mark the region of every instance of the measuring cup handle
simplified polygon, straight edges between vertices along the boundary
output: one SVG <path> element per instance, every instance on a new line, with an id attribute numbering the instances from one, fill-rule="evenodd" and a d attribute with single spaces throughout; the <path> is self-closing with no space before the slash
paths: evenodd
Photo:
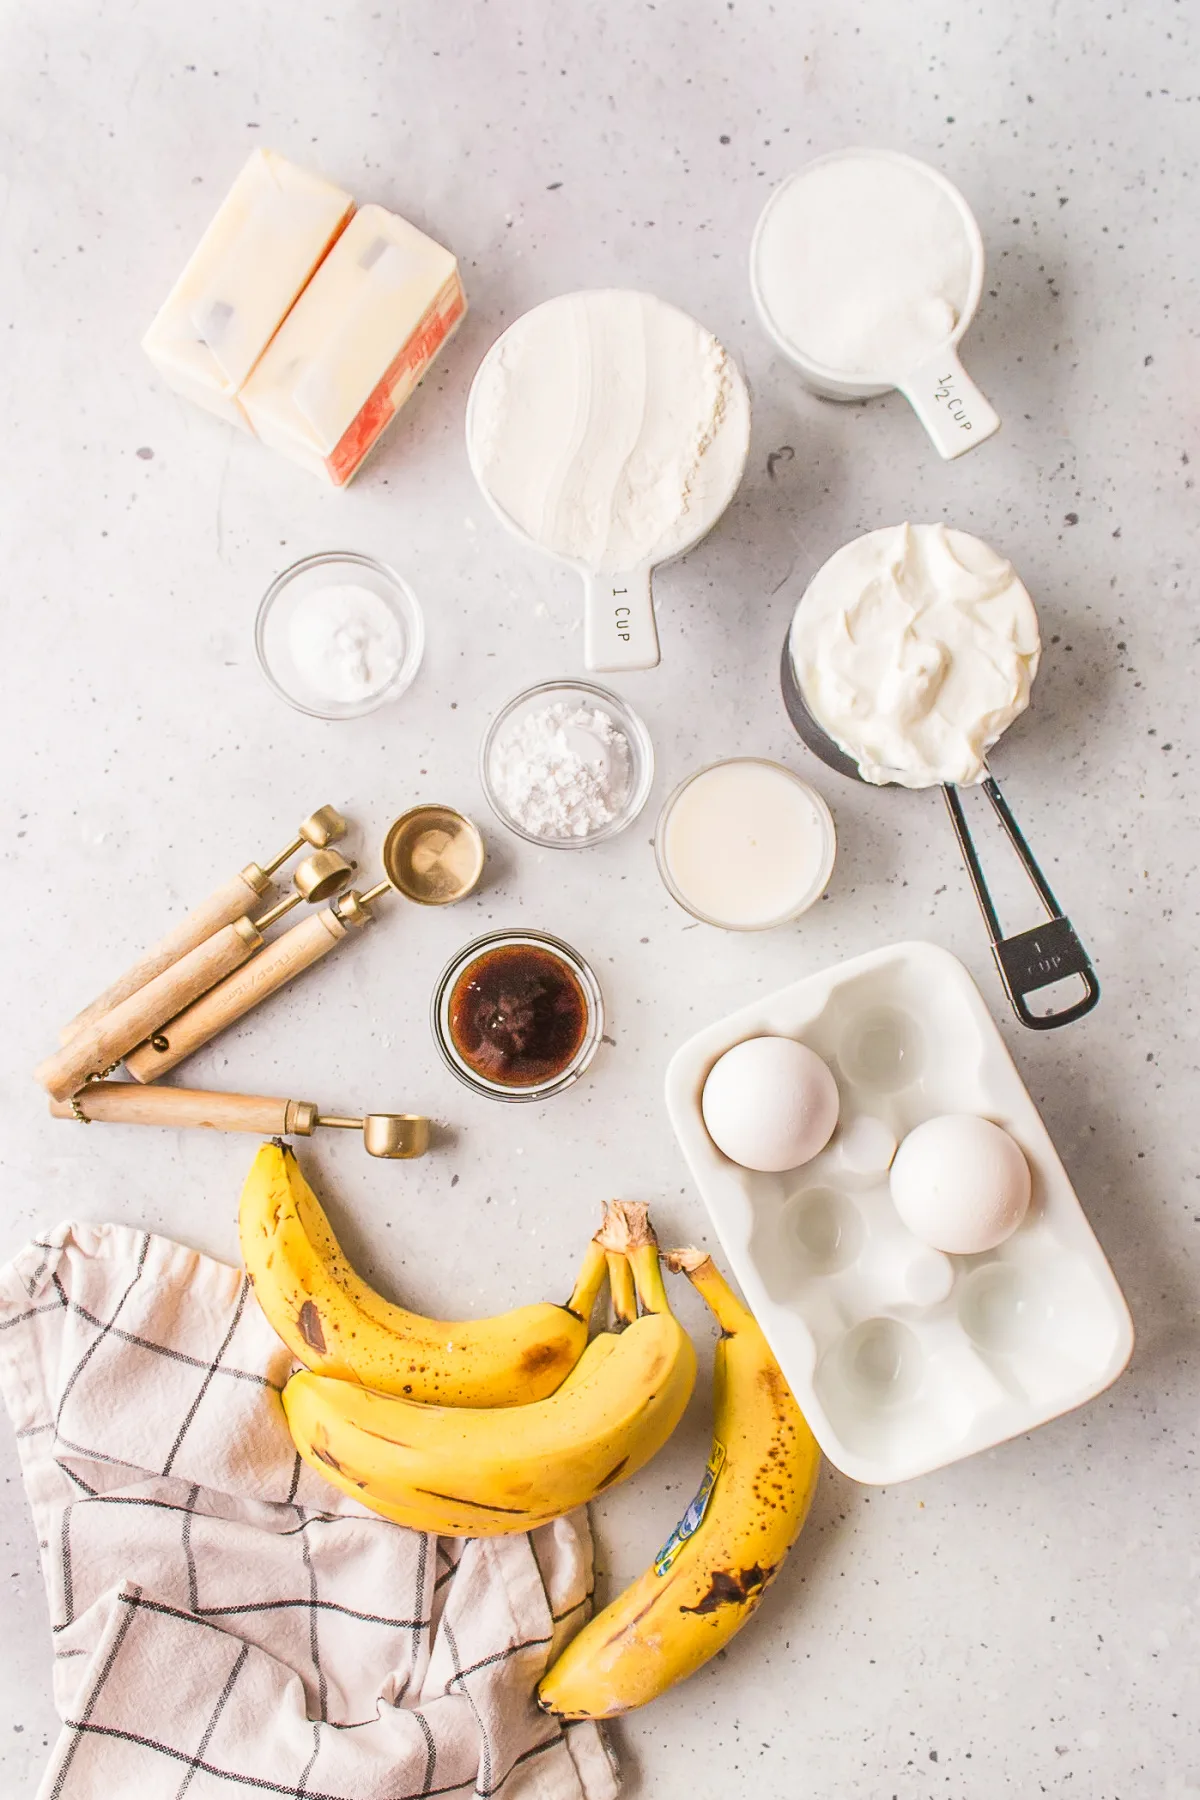
<path id="1" fill-rule="evenodd" d="M 995 433 L 1001 422 L 998 414 L 967 373 L 952 348 L 948 348 L 912 372 L 899 386 L 924 426 L 940 455 L 947 460 L 956 458 Z"/>
<path id="2" fill-rule="evenodd" d="M 657 667 L 660 657 L 651 590 L 651 571 L 648 567 L 628 574 L 585 573 L 585 666 L 592 672 L 620 672 Z"/>
<path id="3" fill-rule="evenodd" d="M 1088 1014 L 1100 1000 L 1100 988 L 1089 958 L 1070 921 L 1064 916 L 996 780 L 989 775 L 983 784 L 984 791 L 1048 917 L 1043 924 L 1010 937 L 1004 937 L 956 788 L 946 784 L 943 792 L 967 870 L 988 929 L 992 952 L 1006 993 L 1020 1023 L 1033 1030 L 1049 1030 L 1072 1022 Z M 1081 999 L 1055 1012 L 1037 1014 L 1028 1007 L 1028 996 L 1070 976 L 1078 976 L 1084 985 Z"/>

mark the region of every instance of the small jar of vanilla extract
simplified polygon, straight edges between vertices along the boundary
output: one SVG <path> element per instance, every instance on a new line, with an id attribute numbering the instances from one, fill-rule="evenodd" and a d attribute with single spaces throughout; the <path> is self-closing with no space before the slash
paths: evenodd
<path id="1" fill-rule="evenodd" d="M 475 1091 L 503 1101 L 541 1100 L 574 1084 L 589 1065 L 600 1042 L 604 1025 L 602 992 L 591 968 L 572 947 L 546 933 L 510 931 L 489 934 L 467 945 L 445 968 L 434 993 L 431 1023 L 440 1052 L 453 1073 Z"/>

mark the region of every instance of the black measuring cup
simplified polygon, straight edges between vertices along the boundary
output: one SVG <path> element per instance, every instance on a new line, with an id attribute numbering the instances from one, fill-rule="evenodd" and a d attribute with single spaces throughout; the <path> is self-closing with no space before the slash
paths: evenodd
<path id="1" fill-rule="evenodd" d="M 1068 918 L 1064 915 L 994 777 L 989 773 L 981 785 L 1047 915 L 1047 922 L 1012 936 L 1004 937 L 956 787 L 943 783 L 942 791 L 966 867 L 987 926 L 991 948 L 1004 989 L 1017 1018 L 1029 1029 L 1048 1030 L 1073 1022 L 1093 1010 L 1100 997 L 1100 987 L 1087 954 Z M 781 667 L 781 686 L 786 711 L 801 740 L 827 766 L 850 779 L 864 780 L 855 761 L 825 732 L 809 709 L 798 682 L 790 653 L 790 628 L 784 643 Z M 1080 976 L 1085 988 L 1081 999 L 1057 1011 L 1034 1013 L 1028 1005 L 1029 996 L 1070 976 Z"/>

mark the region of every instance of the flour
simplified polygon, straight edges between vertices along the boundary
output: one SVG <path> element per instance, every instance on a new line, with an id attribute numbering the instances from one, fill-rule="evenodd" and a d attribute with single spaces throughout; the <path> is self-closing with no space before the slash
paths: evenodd
<path id="1" fill-rule="evenodd" d="M 632 778 L 632 761 L 627 737 L 604 710 L 589 704 L 558 701 L 527 714 L 500 738 L 491 751 L 488 773 L 497 801 L 515 824 L 529 835 L 549 841 L 587 838 L 615 820 L 628 801 Z"/>
<path id="2" fill-rule="evenodd" d="M 589 569 L 626 571 L 653 565 L 680 554 L 707 530 L 727 505 L 742 476 L 749 435 L 749 408 L 741 378 L 720 343 L 694 320 L 651 295 L 627 290 L 588 290 L 547 301 L 519 318 L 492 347 L 477 376 L 467 419 L 472 463 L 485 489 L 509 519 L 541 547 Z"/>
<path id="3" fill-rule="evenodd" d="M 323 587 L 304 594 L 296 603 L 288 624 L 288 645 L 298 673 L 316 696 L 329 703 L 356 704 L 382 691 L 395 677 L 404 659 L 405 645 L 402 630 L 386 601 L 369 588 L 352 584 Z"/>

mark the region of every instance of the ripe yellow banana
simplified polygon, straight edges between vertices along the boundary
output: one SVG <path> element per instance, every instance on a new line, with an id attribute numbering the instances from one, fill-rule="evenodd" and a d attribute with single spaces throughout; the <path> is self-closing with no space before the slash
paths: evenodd
<path id="1" fill-rule="evenodd" d="M 298 1373 L 285 1386 L 282 1399 L 296 1448 L 327 1479 L 369 1507 L 398 1522 L 447 1535 L 491 1535 L 526 1530 L 572 1510 L 638 1470 L 661 1448 L 682 1415 L 695 1382 L 695 1355 L 690 1340 L 669 1310 L 644 1209 L 631 1207 L 632 1222 L 622 1217 L 596 1239 L 602 1251 L 624 1248 L 626 1238 L 644 1313 L 623 1331 L 598 1335 L 558 1390 L 546 1400 L 511 1408 L 473 1409 L 423 1405 L 311 1373 Z"/>
<path id="2" fill-rule="evenodd" d="M 531 1530 L 559 1516 L 557 1511 L 520 1517 L 463 1499 L 455 1503 L 446 1498 L 439 1507 L 437 1530 L 443 1536 L 497 1536 L 520 1530 Z M 431 1530 L 428 1502 L 414 1506 L 386 1501 L 376 1492 L 370 1496 L 323 1460 L 309 1459 L 324 1477 L 390 1521 L 420 1531 Z M 584 1374 L 590 1379 L 618 1341 L 619 1332 L 615 1329 L 598 1334 L 588 1346 L 588 1362 Z M 568 1375 L 559 1394 L 578 1378 L 582 1362 Z"/>
<path id="3" fill-rule="evenodd" d="M 275 1141 L 261 1146 L 240 1198 L 239 1225 L 242 1256 L 261 1308 L 278 1334 L 305 1367 L 340 1380 L 449 1407 L 503 1407 L 537 1401 L 553 1393 L 584 1352 L 590 1317 L 606 1273 L 604 1248 L 591 1242 L 573 1293 L 565 1306 L 542 1302 L 479 1321 L 447 1322 L 428 1319 L 385 1300 L 359 1278 L 347 1261 L 290 1147 Z"/>
<path id="4" fill-rule="evenodd" d="M 820 1451 L 756 1322 L 704 1254 L 688 1250 L 669 1253 L 668 1264 L 686 1273 L 714 1311 L 723 1331 L 714 1356 L 714 1445 L 700 1490 L 649 1570 L 579 1632 L 541 1682 L 537 1698 L 544 1709 L 562 1719 L 605 1718 L 646 1703 L 709 1660 L 749 1618 L 803 1524 L 815 1490 Z"/>

